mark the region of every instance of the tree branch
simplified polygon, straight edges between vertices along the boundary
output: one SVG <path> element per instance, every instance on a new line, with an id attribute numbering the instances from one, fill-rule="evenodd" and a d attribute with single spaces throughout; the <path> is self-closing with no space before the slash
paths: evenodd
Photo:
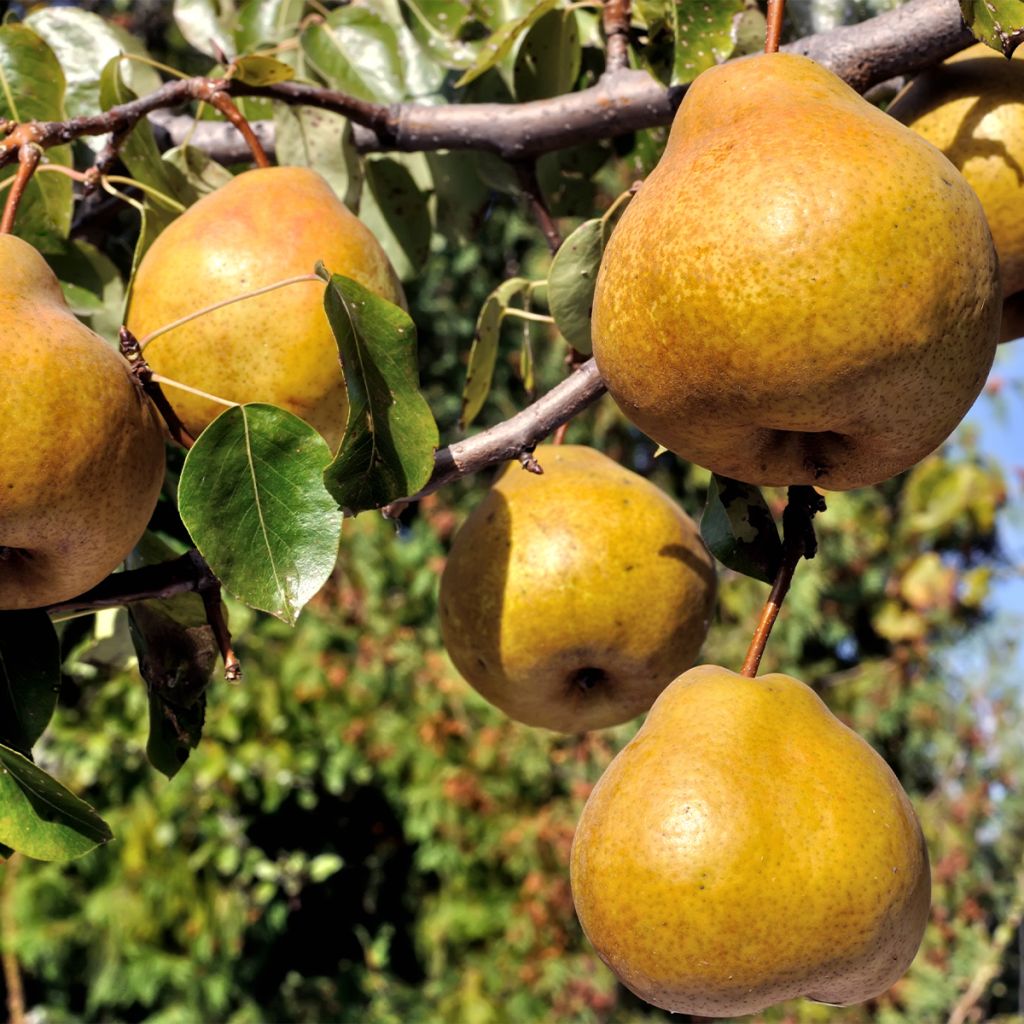
<path id="1" fill-rule="evenodd" d="M 386 151 L 487 150 L 513 162 L 602 137 L 610 137 L 670 123 L 685 89 L 664 87 L 646 73 L 612 65 L 596 85 L 572 94 L 520 104 L 481 103 L 434 106 L 412 103 L 388 106 L 364 102 L 340 92 L 292 82 L 252 88 L 232 79 L 225 88 L 232 95 L 258 95 L 292 104 L 315 106 L 347 115 L 356 127 L 355 142 L 362 152 Z M 860 92 L 898 75 L 916 73 L 975 41 L 963 25 L 957 0 L 911 0 L 907 4 L 869 20 L 805 37 L 781 49 L 815 58 Z M 246 158 L 247 151 L 237 133 L 227 125 L 154 113 L 188 100 L 188 82 L 173 82 L 137 103 L 179 145 L 194 128 L 192 143 L 224 163 Z M 265 147 L 272 147 L 272 124 L 258 122 L 253 125 Z M 56 142 L 113 129 L 89 123 L 88 128 Z M 154 101 L 165 89 L 171 92 Z"/>
<path id="2" fill-rule="evenodd" d="M 629 45 L 629 32 L 631 12 L 631 0 L 605 0 L 602 16 L 602 26 L 606 40 L 606 73 L 612 73 L 628 67 Z"/>

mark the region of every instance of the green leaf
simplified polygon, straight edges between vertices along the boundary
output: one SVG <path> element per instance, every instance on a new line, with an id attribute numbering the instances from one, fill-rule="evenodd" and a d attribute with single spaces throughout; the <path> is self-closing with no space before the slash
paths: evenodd
<path id="1" fill-rule="evenodd" d="M 245 0 L 239 11 L 235 34 L 235 38 L 240 52 L 247 53 L 260 47 L 277 44 L 296 35 L 305 5 L 304 0 Z"/>
<path id="2" fill-rule="evenodd" d="M 414 35 L 434 59 L 444 67 L 461 70 L 469 66 L 475 58 L 475 48 L 459 38 L 461 28 L 469 16 L 469 10 L 463 0 L 401 0 L 411 15 L 411 30 Z"/>
<path id="3" fill-rule="evenodd" d="M 978 40 L 1003 53 L 1008 58 L 1024 39 L 1024 3 L 1019 0 L 960 0 L 960 7 L 964 22 Z"/>
<path id="4" fill-rule="evenodd" d="M 151 765 L 168 778 L 174 777 L 200 742 L 205 721 L 206 699 L 205 693 L 190 706 L 182 708 L 151 690 L 148 694 L 149 728 L 146 749 L 147 758 Z"/>
<path id="5" fill-rule="evenodd" d="M 99 248 L 82 239 L 72 239 L 63 252 L 47 255 L 47 261 L 60 281 L 65 298 L 75 315 L 112 344 L 116 344 L 124 306 L 125 288 L 119 269 Z"/>
<path id="6" fill-rule="evenodd" d="M 440 439 L 435 420 L 419 388 L 415 325 L 405 312 L 348 278 L 333 274 L 325 294 L 325 309 L 339 346 L 350 403 L 348 423 L 339 452 L 323 476 L 328 489 L 341 507 L 353 513 L 383 506 L 389 502 L 413 494 L 426 484 L 433 469 L 433 456 Z"/>
<path id="7" fill-rule="evenodd" d="M 267 56 L 257 55 L 249 55 L 238 58 L 234 63 L 235 78 L 244 83 L 251 86 L 264 86 L 280 82 L 291 80 L 295 73 L 293 68 L 279 60 Z"/>
<path id="8" fill-rule="evenodd" d="M 363 99 L 375 102 L 397 102 L 405 97 L 404 76 L 398 38 L 394 28 L 376 13 L 363 7 L 350 6 L 337 9 L 325 21 L 309 25 L 301 35 L 302 50 L 310 66 L 332 86 Z"/>
<path id="9" fill-rule="evenodd" d="M 672 9 L 675 44 L 671 85 L 688 83 L 704 70 L 728 59 L 736 46 L 734 33 L 738 20 L 746 8 L 746 0 L 705 0 L 698 4 L 672 4 Z"/>
<path id="10" fill-rule="evenodd" d="M 57 57 L 41 37 L 24 25 L 7 24 L 0 27 L 0 118 L 21 122 L 61 120 L 66 118 L 64 103 L 65 78 Z M 72 183 L 66 176 L 59 174 L 37 174 L 32 177 L 21 200 L 15 226 L 18 235 L 45 253 L 62 251 L 70 230 L 73 207 Z M 47 161 L 66 166 L 73 165 L 70 146 L 58 146 L 47 149 Z M 8 178 L 16 172 L 13 164 L 3 169 L 0 180 Z"/>
<path id="11" fill-rule="evenodd" d="M 504 313 L 512 299 L 523 292 L 531 283 L 524 277 L 515 277 L 504 282 L 487 297 L 478 316 L 474 338 L 468 359 L 466 380 L 463 389 L 459 426 L 463 431 L 471 424 L 482 408 L 491 388 Z"/>
<path id="12" fill-rule="evenodd" d="M 714 557 L 725 566 L 747 576 L 770 583 L 776 574 L 782 555 L 782 546 L 777 526 L 758 487 L 713 474 L 711 479 L 705 508 L 700 523 L 701 536 Z"/>
<path id="13" fill-rule="evenodd" d="M 24 21 L 47 42 L 60 62 L 66 81 L 65 105 L 69 117 L 93 115 L 100 106 L 100 77 L 108 62 L 123 53 L 146 56 L 146 49 L 136 38 L 116 25 L 91 12 L 68 6 L 36 8 Z M 122 68 L 126 86 L 137 95 L 149 94 L 161 85 L 161 78 L 154 68 L 138 61 L 125 61 Z M 82 141 L 98 151 L 107 143 L 106 136 L 86 137 Z"/>
<path id="14" fill-rule="evenodd" d="M 401 279 L 407 280 L 422 269 L 429 255 L 432 227 L 428 204 L 429 195 L 419 187 L 408 166 L 401 157 L 376 157 L 364 163 L 367 189 L 363 194 L 359 212 L 361 218 L 376 236 L 391 259 Z M 417 154 L 423 166 L 430 168 L 421 154 Z"/>
<path id="15" fill-rule="evenodd" d="M 55 707 L 61 679 L 61 657 L 59 641 L 51 621 L 43 610 L 0 612 L 0 742 L 27 755 L 48 724 Z"/>
<path id="16" fill-rule="evenodd" d="M 559 330 L 569 343 L 581 353 L 589 354 L 591 350 L 591 314 L 596 278 L 602 258 L 604 241 L 604 225 L 601 218 L 584 221 L 564 242 L 555 255 L 548 276 L 548 298 L 549 308 Z"/>
<path id="17" fill-rule="evenodd" d="M 571 91 L 580 71 L 582 53 L 576 11 L 567 9 L 550 11 L 538 20 L 526 34 L 517 50 L 513 71 L 514 93 L 517 101 L 529 101 L 557 96 Z"/>
<path id="18" fill-rule="evenodd" d="M 460 88 L 468 84 L 504 59 L 509 53 L 520 36 L 542 17 L 555 8 L 558 0 L 538 0 L 526 15 L 516 20 L 501 25 L 482 45 L 479 56 L 455 83 L 455 88 Z"/>
<path id="19" fill-rule="evenodd" d="M 231 31 L 234 19 L 234 3 L 230 0 L 225 3 L 220 0 L 174 0 L 173 15 L 177 27 L 188 43 L 201 53 L 216 59 L 222 54 L 232 58 L 236 53 Z"/>
<path id="20" fill-rule="evenodd" d="M 119 148 L 119 153 L 133 178 L 155 189 L 172 200 L 185 206 L 195 203 L 198 196 L 180 171 L 171 163 L 162 159 L 149 124 L 144 117 L 135 126 Z M 100 103 L 104 110 L 133 100 L 137 97 L 126 84 L 121 68 L 124 61 L 118 56 L 109 61 L 102 71 L 100 81 Z M 174 219 L 180 211 L 175 207 L 148 195 L 147 202 L 157 206 L 169 215 L 167 221 Z"/>
<path id="21" fill-rule="evenodd" d="M 162 159 L 176 168 L 199 197 L 221 188 L 235 177 L 221 164 L 211 158 L 203 151 L 193 146 L 184 145 L 170 149 L 162 155 Z"/>
<path id="22" fill-rule="evenodd" d="M 68 861 L 84 855 L 112 838 L 109 827 L 89 805 L 80 799 L 18 752 L 0 744 L 0 843 L 33 858 L 46 861 Z"/>
<path id="23" fill-rule="evenodd" d="M 206 428 L 186 457 L 178 487 L 179 511 L 193 542 L 227 590 L 243 602 L 293 624 L 302 608 L 328 578 L 336 561 L 341 524 L 338 511 L 324 487 L 322 474 L 330 459 L 329 447 L 316 430 L 289 412 L 269 405 L 253 404 L 229 408 Z"/>
<path id="24" fill-rule="evenodd" d="M 363 188 L 364 176 L 362 164 L 354 145 L 352 126 L 342 115 L 308 106 L 290 106 L 279 103 L 274 105 L 276 159 L 282 165 L 310 167 L 322 175 L 350 209 L 358 209 Z"/>

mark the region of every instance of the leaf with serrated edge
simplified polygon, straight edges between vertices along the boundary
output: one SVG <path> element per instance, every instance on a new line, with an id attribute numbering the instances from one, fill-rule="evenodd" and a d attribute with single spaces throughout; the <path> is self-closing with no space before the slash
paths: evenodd
<path id="1" fill-rule="evenodd" d="M 230 407 L 206 428 L 186 457 L 179 483 L 178 495 L 180 515 L 196 546 L 227 590 L 241 601 L 293 624 L 302 608 L 330 576 L 336 560 L 341 525 L 339 512 L 323 484 L 322 474 L 331 457 L 329 447 L 316 430 L 291 413 L 264 403 Z"/>
<path id="2" fill-rule="evenodd" d="M 505 281 L 488 296 L 481 309 L 468 359 L 467 374 L 462 396 L 462 407 L 459 424 L 460 429 L 466 429 L 480 412 L 490 391 L 497 354 L 502 321 L 504 312 L 512 298 L 521 293 L 531 283 L 525 278 L 517 277 Z"/>
<path id="3" fill-rule="evenodd" d="M 56 705 L 61 675 L 60 645 L 52 623 L 44 610 L 0 612 L 0 742 L 28 754 L 48 724 Z"/>
<path id="4" fill-rule="evenodd" d="M 773 581 L 782 555 L 782 546 L 777 527 L 758 487 L 713 474 L 709 487 L 706 506 L 700 522 L 700 531 L 706 545 L 717 560 L 730 569 L 765 582 Z"/>
<path id="5" fill-rule="evenodd" d="M 0 843 L 27 856 L 44 861 L 66 861 L 80 857 L 113 838 L 109 828 L 90 806 L 15 750 L 0 744 Z"/>
<path id="6" fill-rule="evenodd" d="M 328 489 L 341 507 L 352 513 L 378 507 L 418 491 L 429 479 L 439 438 L 435 420 L 419 388 L 415 326 L 406 312 L 347 277 L 332 275 L 325 296 L 325 309 L 338 343 L 349 397 L 349 416 L 346 431 L 335 460 L 326 468 L 324 479 Z"/>

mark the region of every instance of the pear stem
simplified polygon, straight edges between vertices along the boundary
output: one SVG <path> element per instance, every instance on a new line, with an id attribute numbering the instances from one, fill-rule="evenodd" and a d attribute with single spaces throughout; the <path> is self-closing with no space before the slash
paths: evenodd
<path id="1" fill-rule="evenodd" d="M 813 524 L 814 514 L 825 510 L 825 500 L 812 486 L 798 485 L 788 489 L 788 502 L 783 514 L 784 539 L 782 557 L 771 590 L 756 627 L 740 674 L 752 678 L 756 676 L 769 638 L 791 584 L 797 564 L 801 557 L 809 559 L 815 557 L 817 545 Z"/>
<path id="2" fill-rule="evenodd" d="M 765 49 L 765 53 L 773 53 L 778 52 L 781 40 L 784 9 L 784 0 L 768 0 L 767 7 L 767 27 Z"/>
<path id="3" fill-rule="evenodd" d="M 162 335 L 188 323 L 193 320 L 212 312 L 238 302 L 271 292 L 277 289 L 299 283 L 310 282 L 324 283 L 322 278 L 314 274 L 307 274 L 284 279 L 266 286 L 237 295 L 194 311 L 187 315 L 156 329 L 143 337 L 139 342 L 140 349 L 144 351 L 148 344 Z"/>
<path id="4" fill-rule="evenodd" d="M 271 161 L 247 119 L 242 114 L 231 98 L 224 92 L 220 90 L 214 90 L 207 98 L 211 105 L 224 115 L 233 126 L 240 132 L 251 151 L 255 165 L 260 168 L 271 167 Z"/>
<path id="5" fill-rule="evenodd" d="M 119 344 L 121 353 L 131 366 L 133 374 L 142 389 L 148 396 L 162 417 L 173 440 L 186 450 L 190 449 L 196 441 L 173 408 L 162 389 L 155 375 L 143 356 L 137 338 L 123 325 L 119 332 Z"/>
<path id="6" fill-rule="evenodd" d="M 628 67 L 629 49 L 629 34 L 631 11 L 631 0 L 605 0 L 602 16 L 602 26 L 606 40 L 606 53 L 605 74 L 612 74 Z"/>
<path id="7" fill-rule="evenodd" d="M 39 163 L 43 151 L 38 145 L 31 143 L 25 143 L 18 148 L 18 167 L 0 219 L 0 234 L 10 234 L 13 230 L 15 220 L 18 208 L 28 184 Z"/>

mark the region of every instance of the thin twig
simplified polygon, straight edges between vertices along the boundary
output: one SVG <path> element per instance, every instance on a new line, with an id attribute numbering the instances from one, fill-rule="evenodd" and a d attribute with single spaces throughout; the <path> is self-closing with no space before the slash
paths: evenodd
<path id="1" fill-rule="evenodd" d="M 536 172 L 536 164 L 533 160 L 516 162 L 515 167 L 520 187 L 545 238 L 552 253 L 558 252 L 563 239 L 546 203 Z"/>
<path id="2" fill-rule="evenodd" d="M 740 674 L 753 678 L 757 673 L 767 643 L 791 583 L 796 566 L 801 557 L 809 559 L 814 557 L 816 552 L 816 540 L 812 521 L 815 514 L 825 510 L 825 499 L 810 486 L 790 486 L 788 493 L 788 503 L 783 514 L 784 537 L 782 556 L 771 590 L 756 627 Z"/>
<path id="3" fill-rule="evenodd" d="M 123 325 L 119 332 L 119 341 L 121 353 L 130 364 L 133 375 L 159 412 L 165 423 L 172 440 L 187 450 L 194 445 L 195 439 L 175 411 L 142 353 L 141 347 L 135 336 Z"/>
<path id="4" fill-rule="evenodd" d="M 42 153 L 40 146 L 27 142 L 18 148 L 18 167 L 0 219 L 0 234 L 10 234 L 13 229 L 18 208 L 27 187 L 39 163 Z"/>
<path id="5" fill-rule="evenodd" d="M 232 646 L 232 638 L 224 615 L 220 583 L 212 575 L 200 585 L 199 592 L 204 605 L 207 621 L 212 630 L 224 664 L 225 679 L 230 682 L 238 682 L 242 676 L 242 668 Z"/>
<path id="6" fill-rule="evenodd" d="M 387 517 L 394 518 L 409 504 L 464 476 L 475 473 L 530 452 L 559 426 L 599 399 L 607 391 L 594 361 L 590 359 L 575 372 L 539 399 L 509 419 L 476 435 L 441 449 L 435 455 L 433 474 L 424 488 L 415 494 L 383 507 L 381 511 Z"/>
<path id="7" fill-rule="evenodd" d="M 768 0 L 767 7 L 767 25 L 765 49 L 765 53 L 774 53 L 778 52 L 781 40 L 784 9 L 784 0 Z"/>
<path id="8" fill-rule="evenodd" d="M 612 74 L 627 67 L 629 54 L 629 34 L 631 11 L 631 0 L 605 0 L 602 16 L 602 25 L 606 40 L 606 56 L 605 71 Z"/>
<path id="9" fill-rule="evenodd" d="M 21 857 L 15 853 L 7 861 L 3 869 L 2 888 L 0 888 L 0 944 L 7 1001 L 8 1019 L 9 1024 L 25 1024 L 25 1004 L 22 977 L 17 952 L 13 903 L 16 879 L 21 863 Z"/>

